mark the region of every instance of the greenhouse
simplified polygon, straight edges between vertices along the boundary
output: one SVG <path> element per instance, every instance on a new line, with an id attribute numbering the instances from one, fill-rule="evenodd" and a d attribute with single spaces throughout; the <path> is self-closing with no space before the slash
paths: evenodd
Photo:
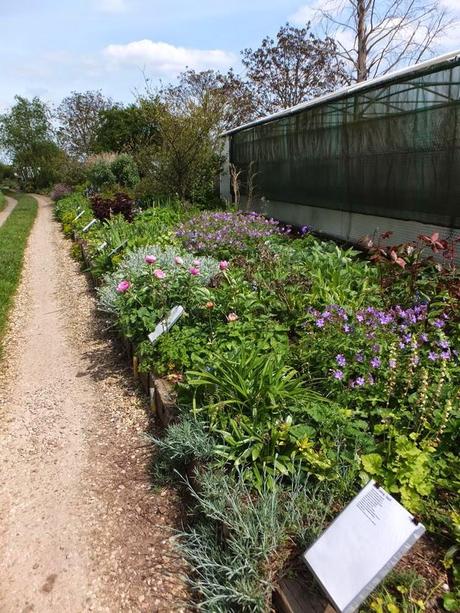
<path id="1" fill-rule="evenodd" d="M 241 171 L 241 203 L 290 223 L 311 225 L 317 230 L 347 240 L 353 240 L 377 230 L 394 230 L 397 241 L 413 238 L 415 234 L 439 228 L 444 235 L 452 235 L 460 226 L 460 184 L 457 178 L 460 172 L 460 52 L 454 52 L 321 97 L 225 132 L 229 166 L 221 181 L 221 194 L 230 197 L 230 165 Z"/>

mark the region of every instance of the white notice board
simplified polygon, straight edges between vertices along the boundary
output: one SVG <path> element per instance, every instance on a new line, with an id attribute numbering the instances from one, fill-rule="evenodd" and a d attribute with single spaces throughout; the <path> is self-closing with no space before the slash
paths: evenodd
<path id="1" fill-rule="evenodd" d="M 308 550 L 304 554 L 304 560 L 337 610 L 343 613 L 353 613 L 365 599 L 425 531 L 424 526 L 416 521 L 412 515 L 384 490 L 371 480 Z"/>

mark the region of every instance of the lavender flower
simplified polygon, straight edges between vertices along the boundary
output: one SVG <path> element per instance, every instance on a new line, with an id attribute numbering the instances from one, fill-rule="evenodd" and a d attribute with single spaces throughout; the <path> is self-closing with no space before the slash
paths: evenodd
<path id="1" fill-rule="evenodd" d="M 339 366 L 344 367 L 346 364 L 346 358 L 342 355 L 344 354 L 338 354 L 336 357 L 336 361 Z"/>

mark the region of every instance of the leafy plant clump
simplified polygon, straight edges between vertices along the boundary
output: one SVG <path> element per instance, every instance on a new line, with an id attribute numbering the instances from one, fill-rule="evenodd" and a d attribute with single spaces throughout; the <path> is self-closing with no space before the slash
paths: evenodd
<path id="1" fill-rule="evenodd" d="M 211 213 L 207 211 L 178 226 L 177 235 L 187 249 L 197 253 L 206 253 L 221 257 L 232 257 L 236 254 L 247 251 L 254 248 L 269 237 L 283 232 L 282 227 L 279 222 L 272 219 L 268 219 L 256 213 L 245 214 L 239 211 L 233 212 L 219 212 Z"/>
<path id="2" fill-rule="evenodd" d="M 133 217 L 133 208 L 134 204 L 131 198 L 126 194 L 120 192 L 114 195 L 114 197 L 105 198 L 100 195 L 96 195 L 91 198 L 91 205 L 95 218 L 102 220 L 108 219 L 115 215 L 120 214 L 128 221 L 131 221 Z"/>

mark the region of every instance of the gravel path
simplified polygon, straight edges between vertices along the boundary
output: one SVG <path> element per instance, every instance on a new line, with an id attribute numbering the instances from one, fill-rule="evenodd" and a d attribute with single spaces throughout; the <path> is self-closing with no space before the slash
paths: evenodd
<path id="1" fill-rule="evenodd" d="M 173 490 L 151 491 L 147 468 L 152 454 L 144 435 L 149 426 L 144 400 L 134 387 L 129 373 L 124 367 L 119 350 L 108 335 L 104 335 L 86 279 L 69 255 L 70 244 L 62 236 L 52 217 L 51 204 L 43 197 L 38 197 L 39 210 L 26 252 L 23 276 L 11 318 L 4 359 L 0 369 L 0 430 L 2 438 L 0 449 L 0 613 L 110 611 L 185 611 L 186 591 L 181 577 L 185 567 L 173 549 L 174 531 L 180 524 L 180 504 Z"/>
<path id="2" fill-rule="evenodd" d="M 12 210 L 13 210 L 17 203 L 17 201 L 11 197 L 5 196 L 6 202 L 6 204 L 2 211 L 0 211 L 0 227 L 1 227 L 8 217 Z"/>

